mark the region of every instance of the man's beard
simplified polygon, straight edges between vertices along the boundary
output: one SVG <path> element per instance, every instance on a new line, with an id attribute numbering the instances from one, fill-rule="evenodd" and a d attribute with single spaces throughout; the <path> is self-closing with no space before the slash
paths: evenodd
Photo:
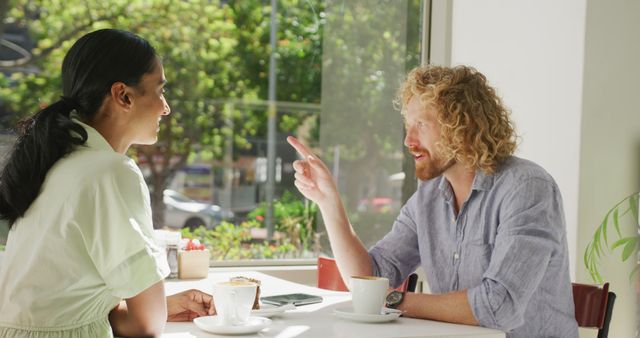
<path id="1" fill-rule="evenodd" d="M 419 148 L 410 148 L 410 152 L 414 154 L 418 153 L 429 157 L 424 157 L 418 161 L 415 161 L 416 169 L 415 168 L 416 177 L 421 180 L 424 181 L 432 179 L 441 175 L 455 163 L 452 159 L 447 161 L 441 156 L 435 152 L 429 152 L 423 149 Z"/>

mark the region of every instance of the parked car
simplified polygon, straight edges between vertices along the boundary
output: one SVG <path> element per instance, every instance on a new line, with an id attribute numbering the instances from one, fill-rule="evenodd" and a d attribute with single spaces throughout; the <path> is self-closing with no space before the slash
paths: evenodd
<path id="1" fill-rule="evenodd" d="M 163 196 L 163 200 L 165 204 L 165 224 L 171 228 L 182 228 L 187 227 L 191 229 L 195 229 L 202 225 L 211 230 L 222 221 L 233 221 L 235 216 L 232 211 L 223 209 L 220 206 L 193 200 L 173 190 L 165 189 Z"/>
<path id="2" fill-rule="evenodd" d="M 376 197 L 369 199 L 365 198 L 360 200 L 356 209 L 360 212 L 387 213 L 399 211 L 399 202 L 395 201 L 391 198 L 387 197 Z"/>

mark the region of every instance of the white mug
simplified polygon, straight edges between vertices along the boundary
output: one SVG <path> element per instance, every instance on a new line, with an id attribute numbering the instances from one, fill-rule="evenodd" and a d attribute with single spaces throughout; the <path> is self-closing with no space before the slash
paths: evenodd
<path id="1" fill-rule="evenodd" d="M 226 326 L 231 325 L 236 326 L 245 324 L 248 320 L 254 303 L 257 288 L 257 284 L 246 281 L 227 281 L 213 284 L 213 299 L 220 324 Z"/>
<path id="2" fill-rule="evenodd" d="M 364 314 L 380 314 L 385 302 L 385 298 L 389 287 L 389 280 L 383 277 L 365 276 L 352 276 L 350 282 L 353 307 L 355 313 Z"/>

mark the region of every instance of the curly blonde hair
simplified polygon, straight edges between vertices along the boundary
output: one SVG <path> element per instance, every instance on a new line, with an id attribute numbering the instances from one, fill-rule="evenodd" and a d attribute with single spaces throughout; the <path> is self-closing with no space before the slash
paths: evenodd
<path id="1" fill-rule="evenodd" d="M 445 67 L 427 65 L 413 69 L 399 90 L 396 101 L 402 105 L 402 113 L 404 114 L 409 101 L 414 95 L 418 95 L 423 106 L 431 104 L 436 108 L 438 121 L 441 126 L 442 138 L 438 144 L 439 150 L 446 160 L 454 160 L 468 168 L 493 174 L 500 164 L 516 150 L 516 137 L 513 122 L 509 119 L 510 114 L 494 90 L 487 82 L 486 77 L 475 69 L 467 66 Z"/>

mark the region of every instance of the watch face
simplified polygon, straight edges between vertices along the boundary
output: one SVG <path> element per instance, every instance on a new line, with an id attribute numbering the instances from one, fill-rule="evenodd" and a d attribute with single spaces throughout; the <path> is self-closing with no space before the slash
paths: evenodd
<path id="1" fill-rule="evenodd" d="M 396 291 L 392 291 L 386 298 L 386 302 L 388 307 L 394 308 L 401 303 L 403 297 L 403 293 Z"/>

